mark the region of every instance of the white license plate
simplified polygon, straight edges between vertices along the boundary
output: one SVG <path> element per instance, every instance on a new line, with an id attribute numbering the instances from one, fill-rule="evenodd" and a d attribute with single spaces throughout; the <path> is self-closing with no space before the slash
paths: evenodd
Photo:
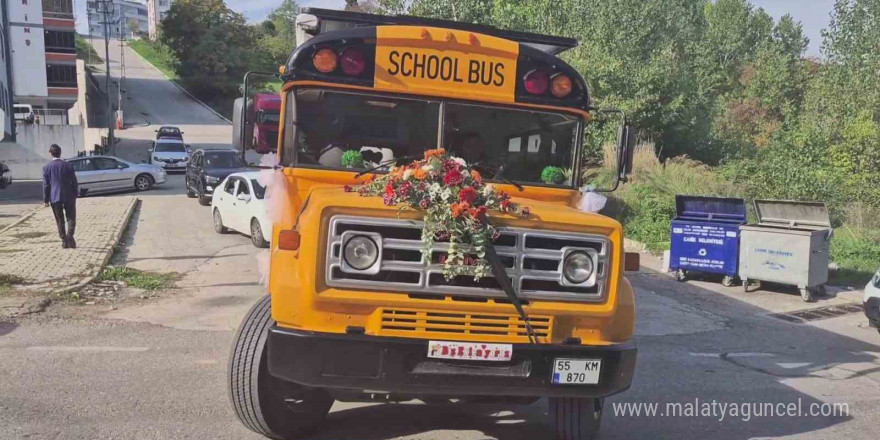
<path id="1" fill-rule="evenodd" d="M 587 359 L 558 358 L 554 360 L 554 365 L 552 381 L 553 384 L 598 384 L 601 367 L 601 360 Z"/>
<path id="2" fill-rule="evenodd" d="M 444 341 L 430 341 L 428 347 L 428 358 L 461 360 L 486 361 L 509 361 L 512 357 L 512 344 L 497 344 L 475 343 Z"/>

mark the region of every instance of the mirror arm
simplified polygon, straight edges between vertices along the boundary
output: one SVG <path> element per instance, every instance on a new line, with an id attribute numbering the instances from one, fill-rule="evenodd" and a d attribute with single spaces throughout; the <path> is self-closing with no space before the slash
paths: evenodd
<path id="1" fill-rule="evenodd" d="M 624 172 L 628 158 L 632 153 L 630 150 L 629 139 L 632 133 L 628 133 L 631 128 L 628 124 L 627 116 L 625 110 L 613 108 L 607 109 L 603 109 L 591 107 L 588 111 L 594 111 L 598 113 L 604 113 L 619 114 L 621 118 L 621 123 L 620 127 L 623 131 L 620 135 L 624 136 L 624 142 L 627 147 L 623 149 L 629 154 L 625 154 L 622 158 L 620 156 L 621 152 L 619 146 L 620 139 L 618 139 L 618 159 L 615 183 L 613 187 L 609 189 L 595 189 L 592 191 L 599 193 L 609 193 L 617 190 L 621 182 L 627 183 L 628 179 Z"/>

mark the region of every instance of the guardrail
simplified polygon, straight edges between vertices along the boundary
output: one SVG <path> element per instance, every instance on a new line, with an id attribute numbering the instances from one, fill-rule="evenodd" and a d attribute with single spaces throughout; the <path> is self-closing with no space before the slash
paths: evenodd
<path id="1" fill-rule="evenodd" d="M 36 123 L 44 125 L 69 125 L 69 118 L 66 110 L 54 109 L 34 109 L 34 112 L 38 120 Z"/>

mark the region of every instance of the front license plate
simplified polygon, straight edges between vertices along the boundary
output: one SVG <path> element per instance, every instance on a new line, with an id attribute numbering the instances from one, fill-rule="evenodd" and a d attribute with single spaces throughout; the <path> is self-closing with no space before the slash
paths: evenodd
<path id="1" fill-rule="evenodd" d="M 430 341 L 428 347 L 428 358 L 444 359 L 486 361 L 509 361 L 512 357 L 512 344 L 493 344 L 441 341 Z"/>
<path id="2" fill-rule="evenodd" d="M 553 384 L 598 384 L 601 367 L 601 360 L 585 359 L 558 358 L 554 360 L 554 367 L 552 381 Z"/>

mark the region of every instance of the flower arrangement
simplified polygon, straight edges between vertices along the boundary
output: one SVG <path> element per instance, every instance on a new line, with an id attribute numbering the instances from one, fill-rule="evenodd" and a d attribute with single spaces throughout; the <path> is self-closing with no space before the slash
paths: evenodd
<path id="1" fill-rule="evenodd" d="M 381 196 L 386 206 L 399 206 L 401 210 L 414 209 L 424 213 L 424 226 L 422 232 L 423 247 L 422 254 L 424 261 L 432 261 L 431 249 L 437 241 L 448 242 L 447 254 L 439 259 L 444 265 L 444 276 L 448 279 L 461 275 L 473 275 L 476 280 L 489 274 L 492 269 L 485 258 L 485 247 L 498 237 L 498 230 L 489 222 L 488 212 L 492 210 L 523 217 L 530 216 L 529 209 L 512 202 L 509 195 L 484 182 L 479 172 L 470 168 L 463 159 L 449 155 L 444 149 L 426 150 L 424 158 L 408 165 L 392 168 L 388 174 L 372 180 L 355 190 L 363 196 Z M 346 187 L 346 191 L 355 191 L 354 187 Z"/>
<path id="2" fill-rule="evenodd" d="M 343 153 L 341 159 L 341 163 L 343 167 L 350 168 L 362 168 L 364 165 L 364 159 L 361 152 L 354 150 L 348 150 Z"/>

